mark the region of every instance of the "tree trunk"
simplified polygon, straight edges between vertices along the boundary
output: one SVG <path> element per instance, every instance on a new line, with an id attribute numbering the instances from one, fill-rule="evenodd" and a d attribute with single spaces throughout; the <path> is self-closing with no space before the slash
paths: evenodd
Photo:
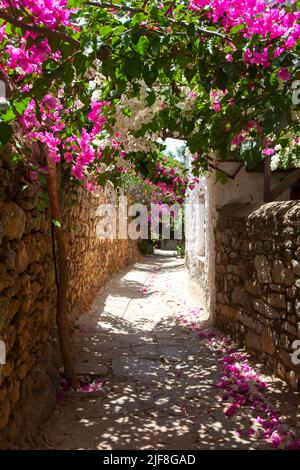
<path id="1" fill-rule="evenodd" d="M 74 390 L 79 389 L 79 379 L 75 372 L 73 363 L 72 338 L 71 327 L 67 312 L 68 269 L 68 264 L 64 234 L 62 227 L 54 225 L 54 232 L 56 241 L 58 256 L 58 281 L 57 304 L 57 325 L 61 351 L 63 358 L 65 373 L 66 378 Z M 47 178 L 48 192 L 50 204 L 52 220 L 61 222 L 61 214 L 58 191 L 58 185 L 57 168 L 55 163 L 49 156 L 47 151 L 43 148 L 43 144 L 39 144 L 43 156 L 46 160 L 47 166 Z"/>

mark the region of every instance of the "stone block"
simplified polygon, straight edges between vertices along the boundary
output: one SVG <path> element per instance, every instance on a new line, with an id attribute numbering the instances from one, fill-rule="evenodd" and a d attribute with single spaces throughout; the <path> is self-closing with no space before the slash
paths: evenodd
<path id="1" fill-rule="evenodd" d="M 297 337 L 296 336 L 297 334 L 297 330 L 296 327 L 292 324 L 288 322 L 284 322 L 283 325 L 283 329 L 289 333 L 293 336 Z"/>
<path id="2" fill-rule="evenodd" d="M 295 310 L 296 314 L 300 319 L 300 299 L 296 299 L 295 302 Z"/>
<path id="3" fill-rule="evenodd" d="M 247 301 L 247 297 L 243 288 L 239 286 L 235 286 L 231 295 L 232 302 L 233 304 L 244 305 Z"/>
<path id="4" fill-rule="evenodd" d="M 7 389 L 3 387 L 1 388 L 0 389 L 0 409 L 1 407 L 1 403 L 3 402 L 7 395 Z M 0 374 L 1 376 L 1 371 Z M 1 382 L 0 384 L 1 386 Z"/>
<path id="5" fill-rule="evenodd" d="M 17 371 L 18 378 L 21 380 L 23 380 L 27 374 L 28 369 L 26 363 L 24 363 L 20 365 Z"/>
<path id="6" fill-rule="evenodd" d="M 261 293 L 261 287 L 259 283 L 255 280 L 251 281 L 247 280 L 245 284 L 245 290 L 251 294 L 252 295 L 260 295 Z"/>
<path id="7" fill-rule="evenodd" d="M 0 291 L 1 293 L 8 287 L 13 285 L 15 280 L 15 279 L 16 278 L 7 272 L 7 267 L 3 264 L 1 262 L 0 267 Z"/>
<path id="8" fill-rule="evenodd" d="M 271 251 L 272 249 L 272 242 L 270 241 L 264 241 L 264 250 L 267 251 Z"/>
<path id="9" fill-rule="evenodd" d="M 255 330 L 257 329 L 257 323 L 258 323 L 255 319 L 248 315 L 244 312 L 239 311 L 237 314 L 237 320 L 245 326 L 250 329 Z"/>
<path id="10" fill-rule="evenodd" d="M 4 229 L 3 232 L 4 236 L 10 240 L 16 239 L 20 240 L 24 233 L 26 221 L 26 216 L 24 212 L 19 205 L 13 202 L 6 202 L 3 206 L 1 210 L 1 221 Z"/>
<path id="11" fill-rule="evenodd" d="M 265 316 L 272 319 L 281 317 L 280 316 L 280 313 L 278 312 L 268 304 L 266 303 L 261 299 L 255 299 L 253 302 L 253 307 L 256 311 L 264 316 Z"/>
<path id="12" fill-rule="evenodd" d="M 274 294 L 270 294 L 268 298 L 268 302 L 271 306 L 276 308 L 285 309 L 286 307 L 286 300 L 284 295 L 282 294 L 276 294 L 272 293 Z"/>
<path id="13" fill-rule="evenodd" d="M 247 332 L 246 337 L 246 345 L 249 349 L 257 351 L 260 351 L 262 347 L 261 340 L 261 338 L 257 335 L 252 332 Z"/>
<path id="14" fill-rule="evenodd" d="M 16 263 L 15 268 L 18 273 L 21 273 L 25 271 L 28 266 L 29 262 L 29 258 L 26 246 L 24 242 L 20 241 L 18 250 L 16 256 Z"/>
<path id="15" fill-rule="evenodd" d="M 277 292 L 283 292 L 284 290 L 284 286 L 283 286 L 279 284 L 271 284 L 270 287 L 271 290 Z"/>
<path id="16" fill-rule="evenodd" d="M 20 397 L 20 382 L 15 380 L 14 380 L 11 384 L 9 388 L 9 392 L 8 392 L 10 400 L 12 404 L 16 404 L 19 401 Z"/>
<path id="17" fill-rule="evenodd" d="M 285 334 L 280 334 L 280 344 L 283 348 L 287 350 L 290 349 L 291 343 L 290 338 Z"/>
<path id="18" fill-rule="evenodd" d="M 236 310 L 230 306 L 228 305 L 222 305 L 220 309 L 222 315 L 229 318 L 229 319 L 234 320 L 236 319 Z"/>
<path id="19" fill-rule="evenodd" d="M 2 331 L 12 320 L 16 314 L 19 308 L 20 304 L 19 300 L 13 299 L 5 299 L 1 301 L 0 302 L 0 331 Z"/>
<path id="20" fill-rule="evenodd" d="M 256 256 L 254 260 L 254 265 L 256 270 L 258 281 L 262 283 L 271 283 L 272 281 L 270 270 L 269 262 L 266 256 L 264 255 L 256 255 Z"/>
<path id="21" fill-rule="evenodd" d="M 266 354 L 272 355 L 275 353 L 276 349 L 274 342 L 273 334 L 271 329 L 266 327 L 265 326 L 262 330 L 261 341 L 262 347 L 262 351 L 268 353 Z"/>
<path id="22" fill-rule="evenodd" d="M 240 270 L 238 266 L 236 265 L 230 265 L 230 264 L 226 266 L 226 272 L 230 273 L 231 274 L 235 274 L 237 276 L 241 275 L 240 274 Z"/>
<path id="23" fill-rule="evenodd" d="M 279 355 L 281 363 L 286 367 L 284 368 L 292 369 L 293 367 L 292 361 L 291 358 L 291 353 L 288 352 L 284 350 L 281 350 Z"/>
<path id="24" fill-rule="evenodd" d="M 284 284 L 290 286 L 293 284 L 294 280 L 294 274 L 292 270 L 288 268 L 285 267 L 281 260 L 275 260 L 273 263 L 272 274 L 274 282 L 280 284 Z"/>
<path id="25" fill-rule="evenodd" d="M 300 276 L 300 261 L 296 260 L 292 260 L 291 263 L 292 263 L 292 267 L 293 271 L 296 275 L 296 276 Z"/>
<path id="26" fill-rule="evenodd" d="M 291 287 L 286 289 L 286 294 L 287 298 L 291 300 L 295 298 L 296 292 L 295 286 L 293 286 Z"/>
<path id="27" fill-rule="evenodd" d="M 13 172 L 3 168 L 0 168 L 0 179 L 1 183 L 0 192 L 0 199 L 3 200 L 8 200 L 14 197 L 18 189 L 20 183 L 19 182 L 18 178 L 16 178 L 16 176 Z M 2 154 L 1 157 L 2 159 Z"/>
<path id="28" fill-rule="evenodd" d="M 5 250 L 4 264 L 5 264 L 7 269 L 9 270 L 13 270 L 15 269 L 16 259 L 16 252 L 11 249 L 7 249 L 9 250 Z"/>
<path id="29" fill-rule="evenodd" d="M 8 397 L 6 397 L 0 406 L 0 429 L 4 429 L 7 425 L 9 420 L 10 410 L 11 410 L 10 401 Z"/>

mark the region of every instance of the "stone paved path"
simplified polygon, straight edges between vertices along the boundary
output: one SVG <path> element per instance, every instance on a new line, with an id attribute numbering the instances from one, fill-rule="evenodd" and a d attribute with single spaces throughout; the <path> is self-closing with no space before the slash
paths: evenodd
<path id="1" fill-rule="evenodd" d="M 186 277 L 182 260 L 171 257 L 156 256 L 143 259 L 128 271 L 114 276 L 103 291 L 99 293 L 89 313 L 80 319 L 80 327 L 75 335 L 76 367 L 78 372 L 104 374 L 112 390 L 105 396 L 73 397 L 58 405 L 54 414 L 43 427 L 35 447 L 39 449 L 203 449 L 232 449 L 266 448 L 265 442 L 239 437 L 235 430 L 248 427 L 251 410 L 245 410 L 242 416 L 232 419 L 224 416 L 224 407 L 216 385 L 220 373 L 219 356 L 207 348 L 204 340 L 199 339 L 196 334 L 184 331 L 176 324 L 175 314 L 185 309 L 191 301 L 188 294 Z M 267 379 L 271 385 L 271 396 L 273 403 L 281 408 L 283 413 L 289 413 L 294 420 L 299 419 L 299 407 L 288 408 L 289 394 L 282 382 L 269 376 Z"/>

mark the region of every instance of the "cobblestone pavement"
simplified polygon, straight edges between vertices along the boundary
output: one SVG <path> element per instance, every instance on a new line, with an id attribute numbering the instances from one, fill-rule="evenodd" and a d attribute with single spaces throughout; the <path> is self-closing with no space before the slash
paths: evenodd
<path id="1" fill-rule="evenodd" d="M 224 407 L 217 384 L 220 374 L 219 356 L 207 348 L 205 339 L 200 339 L 196 334 L 185 331 L 176 324 L 175 315 L 186 308 L 192 301 L 189 296 L 183 261 L 172 257 L 153 256 L 145 258 L 127 271 L 117 274 L 97 296 L 88 314 L 81 317 L 80 324 L 75 336 L 76 368 L 78 372 L 105 376 L 110 390 L 105 396 L 71 396 L 67 400 L 59 402 L 53 415 L 43 427 L 35 445 L 36 449 L 176 449 L 246 449 L 267 448 L 267 443 L 248 437 L 241 437 L 236 430 L 248 429 L 252 411 L 245 409 L 241 415 L 232 419 L 224 415 Z M 270 397 L 274 405 L 278 407 L 294 421 L 299 420 L 299 406 L 290 407 L 290 394 L 280 380 L 264 374 L 270 385 Z M 265 374 L 265 370 L 261 368 L 261 373 Z"/>

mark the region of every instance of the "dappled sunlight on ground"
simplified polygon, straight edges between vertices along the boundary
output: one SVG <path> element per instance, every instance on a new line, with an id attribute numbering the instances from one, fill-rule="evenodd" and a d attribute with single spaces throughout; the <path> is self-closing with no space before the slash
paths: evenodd
<path id="1" fill-rule="evenodd" d="M 224 413 L 225 407 L 218 384 L 221 374 L 220 353 L 195 331 L 188 331 L 179 325 L 178 318 L 185 312 L 197 312 L 205 318 L 206 313 L 189 298 L 183 260 L 159 255 L 144 259 L 127 272 L 115 275 L 105 288 L 97 296 L 88 314 L 81 317 L 75 337 L 76 367 L 78 373 L 104 376 L 106 394 L 79 396 L 74 393 L 59 400 L 55 413 L 43 427 L 35 448 L 72 449 L 245 449 L 267 448 L 264 442 L 246 434 L 253 411 L 245 406 L 237 416 L 229 419 Z M 289 392 L 280 380 L 276 380 L 267 374 L 263 376 L 270 384 L 269 399 L 295 422 L 299 408 L 291 403 L 299 398 Z M 266 370 L 257 366 L 257 370 L 264 374 Z"/>

